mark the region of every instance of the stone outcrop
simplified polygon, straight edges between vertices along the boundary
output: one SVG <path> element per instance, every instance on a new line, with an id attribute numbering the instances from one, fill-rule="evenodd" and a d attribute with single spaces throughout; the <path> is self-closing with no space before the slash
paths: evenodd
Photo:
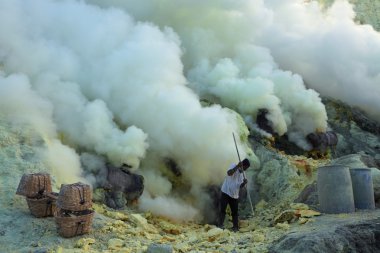
<path id="1" fill-rule="evenodd" d="M 322 252 L 326 253 L 361 252 L 365 253 L 380 252 L 380 218 L 377 219 L 339 225 L 331 223 L 329 227 L 325 227 L 323 226 L 319 229 L 307 231 L 301 231 L 288 234 L 276 241 L 273 246 L 269 248 L 269 253 L 299 253 L 303 252 L 316 253 Z"/>
<path id="2" fill-rule="evenodd" d="M 329 119 L 328 122 L 331 127 L 338 135 L 339 140 L 336 149 L 336 153 L 333 157 L 338 157 L 351 154 L 362 153 L 371 156 L 375 160 L 380 159 L 380 138 L 379 134 L 380 124 L 375 121 L 368 118 L 364 112 L 356 108 L 353 108 L 341 102 L 329 99 L 324 99 L 324 102 Z"/>

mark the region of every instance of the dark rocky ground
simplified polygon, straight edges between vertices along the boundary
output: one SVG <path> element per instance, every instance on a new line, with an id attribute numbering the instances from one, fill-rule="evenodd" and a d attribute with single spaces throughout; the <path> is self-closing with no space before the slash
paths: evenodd
<path id="1" fill-rule="evenodd" d="M 310 252 L 336 253 L 361 252 L 365 253 L 380 252 L 380 210 L 377 209 L 372 211 L 360 211 L 350 214 L 327 215 L 323 215 L 315 218 L 315 221 L 299 227 L 293 227 L 289 233 L 278 240 L 269 248 L 269 252 L 274 253 L 285 253 Z"/>

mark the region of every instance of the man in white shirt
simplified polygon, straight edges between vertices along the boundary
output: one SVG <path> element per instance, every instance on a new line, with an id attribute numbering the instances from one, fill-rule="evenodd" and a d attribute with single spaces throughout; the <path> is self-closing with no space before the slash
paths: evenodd
<path id="1" fill-rule="evenodd" d="M 219 226 L 223 228 L 224 221 L 226 213 L 227 203 L 230 207 L 232 216 L 233 226 L 232 230 L 236 232 L 239 230 L 238 221 L 238 204 L 239 194 L 240 188 L 242 188 L 247 184 L 247 180 L 244 175 L 244 171 L 249 168 L 250 164 L 249 159 L 245 159 L 237 165 L 231 165 L 227 172 L 227 175 L 225 179 L 221 188 L 221 201 L 220 205 L 221 211 Z"/>

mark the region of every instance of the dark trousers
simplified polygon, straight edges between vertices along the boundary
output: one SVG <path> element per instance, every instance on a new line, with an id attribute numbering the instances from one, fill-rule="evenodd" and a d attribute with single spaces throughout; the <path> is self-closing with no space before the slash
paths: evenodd
<path id="1" fill-rule="evenodd" d="M 222 226 L 223 226 L 224 220 L 225 218 L 227 205 L 229 205 L 230 206 L 233 223 L 233 227 L 237 229 L 238 229 L 238 199 L 235 199 L 231 197 L 223 192 L 222 192 L 221 196 L 220 211 L 221 213 L 219 225 Z"/>

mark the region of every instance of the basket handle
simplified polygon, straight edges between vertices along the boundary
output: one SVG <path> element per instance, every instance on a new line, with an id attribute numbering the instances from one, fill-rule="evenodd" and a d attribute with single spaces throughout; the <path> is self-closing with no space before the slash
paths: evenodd
<path id="1" fill-rule="evenodd" d="M 85 202 L 84 195 L 84 190 L 83 186 L 79 186 L 77 187 L 80 199 L 80 202 L 79 202 L 82 206 Z"/>
<path id="2" fill-rule="evenodd" d="M 46 180 L 45 176 L 43 176 L 44 178 L 44 182 L 43 186 L 44 185 L 42 189 L 41 190 L 41 185 L 40 178 L 41 180 L 40 176 L 42 175 L 37 175 L 38 179 L 38 195 L 43 195 L 44 192 L 46 187 Z"/>
<path id="3" fill-rule="evenodd" d="M 58 198 L 59 197 L 52 192 L 47 192 L 49 193 L 45 193 L 45 196 L 53 200 L 57 200 Z"/>
<path id="4" fill-rule="evenodd" d="M 48 212 L 48 209 L 52 207 L 52 201 L 49 199 L 48 198 L 46 205 L 44 216 L 47 216 Z"/>
<path id="5" fill-rule="evenodd" d="M 77 235 L 78 234 L 78 230 L 81 225 L 81 233 L 83 233 L 83 229 L 84 227 L 85 221 L 79 221 L 78 223 L 77 221 L 77 226 L 75 234 Z"/>

